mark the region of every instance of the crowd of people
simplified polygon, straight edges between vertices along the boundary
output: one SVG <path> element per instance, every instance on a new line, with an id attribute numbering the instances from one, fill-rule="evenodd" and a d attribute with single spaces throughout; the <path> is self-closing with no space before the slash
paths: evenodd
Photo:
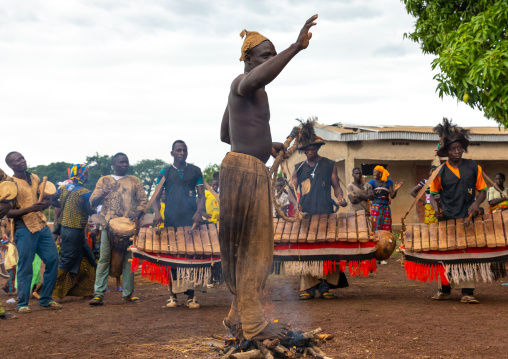
<path id="1" fill-rule="evenodd" d="M 100 178 L 93 192 L 83 187 L 88 180 L 88 168 L 79 163 L 68 169 L 68 178 L 53 197 L 38 201 L 40 179 L 36 174 L 27 172 L 26 161 L 19 152 L 10 152 L 5 160 L 14 173 L 11 178 L 1 171 L 2 181 L 14 181 L 19 189 L 16 200 L 2 202 L 2 213 L 0 249 L 6 283 L 2 288 L 7 294 L 18 296 L 17 313 L 30 313 L 29 300 L 31 295 L 38 299 L 40 305 L 49 309 L 62 309 L 61 305 L 53 300 L 53 296 L 60 298 L 71 296 L 91 297 L 90 305 L 102 305 L 107 291 L 112 258 L 114 232 L 91 221 L 90 216 L 99 212 L 108 223 L 112 218 L 125 217 L 136 220 L 144 213 L 147 199 L 142 183 L 138 178 L 128 175 L 129 161 L 125 154 L 118 153 L 112 157 L 113 174 Z M 487 198 L 490 214 L 508 209 L 508 189 L 504 187 L 504 173 L 495 174 L 496 187 L 487 188 L 480 166 L 470 160 L 462 159 L 462 154 L 468 147 L 464 136 L 441 148 L 439 155 L 449 159 L 429 185 L 423 179 L 410 191 L 414 197 L 427 185 L 426 194 L 419 199 L 425 207 L 425 223 L 429 224 L 448 219 L 466 217 L 471 207 L 478 212 L 483 201 Z M 172 147 L 173 165 L 161 170 L 156 183 L 165 176 L 165 184 L 153 203 L 155 227 L 184 227 L 203 222 L 218 223 L 220 216 L 219 199 L 219 172 L 214 173 L 209 190 L 205 190 L 201 169 L 187 162 L 188 149 L 184 141 L 177 140 Z M 295 216 L 295 207 L 309 216 L 334 213 L 347 205 L 334 162 L 317 154 L 325 142 L 315 135 L 308 142 L 299 144 L 299 150 L 305 154 L 306 160 L 296 164 L 291 178 L 278 177 L 276 185 L 276 202 L 282 212 L 289 217 Z M 371 217 L 374 229 L 392 231 L 390 205 L 403 183 L 394 184 L 384 166 L 375 166 L 371 180 L 367 181 L 359 167 L 352 170 L 353 181 L 346 186 L 351 211 L 363 211 Z M 327 299 L 335 298 L 330 289 L 348 287 L 348 282 L 344 273 L 338 270 L 321 277 L 302 275 L 300 279 L 301 301 L 319 297 Z M 178 307 L 177 294 L 187 294 L 187 306 L 194 309 L 201 307 L 194 293 L 207 291 L 204 287 L 194 287 L 192 283 L 176 281 L 176 273 L 173 268 L 167 308 Z M 134 295 L 134 276 L 129 265 L 130 251 L 124 251 L 122 271 L 116 275 L 116 290 L 121 292 L 125 301 L 136 302 L 140 299 Z M 478 302 L 473 296 L 474 283 L 463 283 L 463 301 L 471 303 Z M 49 230 L 43 210 L 54 205 L 56 217 L 53 232 Z M 449 296 L 452 287 L 442 286 L 433 299 L 440 300 Z M 42 286 L 40 270 L 42 261 L 45 266 Z M 471 194 L 468 186 L 473 186 L 479 194 Z M 429 178 L 438 167 L 431 166 L 429 172 Z M 279 216 L 273 207 L 273 217 Z M 470 183 L 462 184 L 468 178 Z"/>
<path id="2" fill-rule="evenodd" d="M 164 179 L 163 190 L 158 193 L 152 205 L 155 216 L 152 224 L 157 228 L 194 226 L 205 222 L 220 223 L 219 236 L 224 280 L 233 297 L 230 311 L 223 324 L 230 329 L 241 326 L 246 338 L 260 340 L 282 337 L 287 331 L 288 325 L 268 322 L 263 314 L 260 298 L 273 258 L 273 217 L 279 214 L 272 207 L 270 178 L 266 163 L 270 156 L 286 150 L 281 143 L 271 143 L 267 94 L 263 88 L 274 79 L 298 52 L 308 47 L 311 36 L 309 29 L 315 25 L 316 15 L 306 21 L 295 43 L 278 55 L 269 39 L 256 32 L 243 31 L 244 41 L 241 60 L 245 62 L 245 72 L 234 80 L 221 126 L 221 140 L 232 146 L 222 163 L 220 173 L 215 173 L 210 187 L 206 191 L 201 169 L 187 162 L 188 150 L 185 141 L 175 141 L 171 147 L 172 165 L 160 171 L 159 180 Z M 88 168 L 79 163 L 68 169 L 68 181 L 60 187 L 55 195 L 41 199 L 41 180 L 37 174 L 27 171 L 27 162 L 20 152 L 10 152 L 5 159 L 14 175 L 8 176 L 0 169 L 0 182 L 11 181 L 18 187 L 15 200 L 1 202 L 2 236 L 0 248 L 8 281 L 2 290 L 17 297 L 17 313 L 22 314 L 31 313 L 29 299 L 33 295 L 42 307 L 52 310 L 63 309 L 52 297 L 78 296 L 90 297 L 89 305 L 103 305 L 109 276 L 116 277 L 117 290 L 126 302 L 139 302 L 141 298 L 134 296 L 134 274 L 131 269 L 130 237 L 115 229 L 112 223 L 127 218 L 133 223 L 142 221 L 149 202 L 144 188 L 139 178 L 129 175 L 129 159 L 123 152 L 112 156 L 113 173 L 100 178 L 92 192 L 84 186 L 88 179 Z M 364 211 L 371 219 L 375 230 L 393 231 L 390 205 L 404 183 L 392 181 L 386 168 L 379 166 L 374 167 L 371 180 L 366 181 L 361 168 L 352 169 L 352 182 L 346 186 L 347 196 L 343 192 L 335 162 L 317 154 L 325 142 L 310 131 L 311 135 L 299 141 L 298 149 L 305 154 L 306 160 L 296 164 L 291 178 L 280 177 L 277 181 L 276 204 L 290 218 L 298 210 L 308 215 L 331 214 L 348 205 L 347 198 L 353 211 Z M 498 188 L 487 189 L 480 167 L 474 161 L 461 158 L 469 144 L 467 130 L 454 126 L 445 119 L 435 130 L 441 139 L 437 156 L 449 158 L 442 166 L 429 168 L 430 183 L 424 180 L 412 189 L 411 194 L 416 197 L 419 191 L 430 184 L 425 196 L 420 199 L 425 208 L 425 224 L 479 214 L 481 204 L 487 197 L 490 213 L 508 209 L 508 189 L 504 188 L 505 174 L 499 173 L 494 177 Z M 302 275 L 300 279 L 301 301 L 318 297 L 329 299 L 335 297 L 329 290 L 349 286 L 345 274 L 338 269 L 324 276 Z M 178 294 L 187 296 L 186 305 L 193 310 L 201 307 L 195 293 L 206 290 L 187 281 L 175 281 L 176 273 L 174 268 L 166 308 L 178 307 Z M 463 303 L 478 303 L 473 295 L 474 283 L 461 283 Z M 56 217 L 53 233 L 49 228 L 44 211 L 51 206 L 55 207 Z M 442 300 L 449 296 L 452 287 L 442 285 L 433 299 Z M 0 319 L 14 316 L 4 311 L 0 304 Z M 42 282 L 40 276 L 41 260 L 45 266 Z M 89 216 L 96 216 L 93 224 Z"/>

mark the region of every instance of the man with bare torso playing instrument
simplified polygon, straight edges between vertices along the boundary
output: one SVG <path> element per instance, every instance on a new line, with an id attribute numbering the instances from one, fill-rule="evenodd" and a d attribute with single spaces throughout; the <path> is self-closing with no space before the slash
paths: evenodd
<path id="1" fill-rule="evenodd" d="M 273 223 L 269 173 L 265 165 L 271 155 L 285 149 L 281 143 L 272 143 L 269 121 L 270 117 L 268 100 L 265 86 L 274 80 L 294 56 L 308 47 L 312 35 L 308 30 L 316 24 L 317 14 L 306 21 L 295 43 L 281 53 L 277 53 L 271 41 L 256 32 L 242 31 L 241 37 L 245 36 L 240 60 L 245 62 L 245 72 L 232 81 L 227 107 L 224 114 L 221 127 L 221 140 L 231 145 L 231 150 L 224 159 L 221 166 L 220 183 L 221 192 L 219 237 L 221 248 L 221 259 L 223 272 L 226 283 L 234 297 L 229 314 L 223 323 L 230 328 L 241 328 L 246 339 L 260 340 L 284 337 L 290 327 L 285 324 L 268 322 L 264 315 L 261 304 L 261 294 L 273 260 Z"/>

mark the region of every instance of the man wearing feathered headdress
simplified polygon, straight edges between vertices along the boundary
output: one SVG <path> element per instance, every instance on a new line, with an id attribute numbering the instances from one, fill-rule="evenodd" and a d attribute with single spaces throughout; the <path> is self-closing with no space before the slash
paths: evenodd
<path id="1" fill-rule="evenodd" d="M 335 162 L 327 158 L 318 155 L 318 151 L 325 143 L 321 137 L 316 136 L 314 129 L 316 118 L 311 118 L 304 122 L 302 120 L 302 129 L 298 146 L 298 150 L 304 153 L 307 158 L 304 162 L 296 163 L 292 178 L 293 186 L 300 192 L 300 199 L 299 204 L 301 210 L 310 216 L 315 215 L 334 213 L 334 202 L 331 196 L 331 189 L 333 189 L 335 197 L 340 205 L 345 207 L 347 204 L 343 197 L 343 192 L 341 188 Z M 302 301 L 314 298 L 317 290 L 321 298 L 328 299 L 333 299 L 334 295 L 330 292 L 330 288 L 341 288 L 349 286 L 346 276 L 339 270 L 331 273 L 325 276 L 314 276 L 310 274 L 301 275 L 300 286 L 301 293 L 299 297 Z"/>
<path id="2" fill-rule="evenodd" d="M 221 127 L 221 141 L 231 145 L 231 150 L 224 159 L 221 166 L 220 181 L 221 196 L 220 205 L 220 224 L 219 237 L 221 249 L 221 260 L 224 277 L 227 285 L 234 297 L 230 312 L 224 323 L 229 328 L 242 328 L 245 338 L 258 340 L 282 338 L 289 329 L 285 324 L 268 322 L 264 315 L 261 303 L 261 294 L 273 260 L 273 221 L 272 217 L 269 173 L 265 165 L 271 155 L 285 149 L 281 143 L 272 143 L 269 123 L 270 114 L 267 94 L 264 87 L 274 80 L 294 56 L 308 47 L 312 34 L 308 31 L 316 24 L 317 14 L 306 21 L 295 43 L 278 55 L 271 41 L 256 32 L 242 31 L 241 36 L 245 38 L 241 51 L 240 61 L 244 61 L 244 73 L 238 76 L 231 84 L 227 107 L 224 114 Z"/>
<path id="3" fill-rule="evenodd" d="M 469 214 L 477 215 L 481 204 L 486 198 L 487 185 L 484 180 L 481 167 L 473 160 L 462 158 L 463 153 L 467 151 L 469 144 L 469 131 L 452 123 L 447 118 L 443 118 L 442 124 L 438 124 L 434 129 L 440 138 L 437 153 L 438 157 L 448 157 L 446 164 L 442 167 L 430 186 L 430 201 L 439 221 L 467 218 Z M 479 303 L 473 296 L 475 281 L 463 281 L 455 288 L 462 288 L 462 303 Z M 433 299 L 438 300 L 446 299 L 451 293 L 451 286 L 443 285 Z M 440 198 L 440 206 L 436 201 L 435 196 L 439 194 Z"/>

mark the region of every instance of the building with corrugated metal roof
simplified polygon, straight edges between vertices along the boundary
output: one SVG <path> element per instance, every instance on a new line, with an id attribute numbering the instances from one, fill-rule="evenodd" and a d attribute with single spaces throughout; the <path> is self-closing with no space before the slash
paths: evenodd
<path id="1" fill-rule="evenodd" d="M 439 140 L 438 136 L 433 132 L 433 126 L 367 126 L 340 124 L 328 125 L 316 124 L 315 129 L 316 134 L 325 140 L 326 145 L 321 147 L 319 155 L 336 161 L 340 179 L 346 184 L 352 182 L 352 168 L 361 167 L 365 176 L 372 176 L 373 168 L 377 165 L 383 165 L 390 173 L 390 177 L 394 182 L 403 181 L 404 185 L 399 190 L 396 198 L 392 200 L 391 208 L 393 224 L 398 225 L 414 199 L 410 194 L 411 190 L 419 181 L 428 177 L 429 166 L 446 160 L 446 158 L 436 158 L 436 151 Z M 508 175 L 508 130 L 496 127 L 472 127 L 470 139 L 471 143 L 464 157 L 475 160 L 492 180 L 496 172 L 502 172 Z M 407 217 L 406 222 L 423 222 L 424 211 L 422 205 L 418 204 L 417 209 L 412 211 Z M 296 152 L 289 159 L 290 169 L 294 171 L 294 164 L 305 160 L 305 154 Z M 486 201 L 482 205 L 488 214 L 488 205 Z"/>

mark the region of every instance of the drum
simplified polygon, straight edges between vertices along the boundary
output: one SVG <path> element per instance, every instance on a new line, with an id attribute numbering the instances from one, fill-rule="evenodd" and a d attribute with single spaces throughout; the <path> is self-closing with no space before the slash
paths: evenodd
<path id="1" fill-rule="evenodd" d="M 409 278 L 424 281 L 436 280 L 440 277 L 445 283 L 455 276 L 456 283 L 460 278 L 464 279 L 489 282 L 497 278 L 506 276 L 506 262 L 508 258 L 508 246 L 506 233 L 508 232 L 508 211 L 498 213 L 488 214 L 475 218 L 473 222 L 468 225 L 466 219 L 448 220 L 430 224 L 430 226 L 423 224 L 408 225 L 402 234 L 403 242 L 401 249 L 405 256 L 405 262 L 406 272 Z"/>
<path id="2" fill-rule="evenodd" d="M 16 197 L 18 192 L 17 189 L 17 185 L 13 182 L 7 181 L 5 181 L 0 183 L 0 201 L 3 201 L 8 200 L 8 201 L 12 200 Z"/>
<path id="3" fill-rule="evenodd" d="M 110 230 L 114 233 L 116 237 L 131 237 L 135 234 L 136 226 L 135 222 L 130 219 L 126 217 L 117 217 L 110 220 L 108 226 Z"/>
<path id="4" fill-rule="evenodd" d="M 118 277 L 122 274 L 124 263 L 125 254 L 131 243 L 131 238 L 135 233 L 136 225 L 133 221 L 126 217 L 118 217 L 110 220 L 108 227 L 108 238 L 112 249 L 109 275 L 112 277 Z"/>
<path id="5" fill-rule="evenodd" d="M 44 192 L 43 197 L 51 197 L 55 195 L 57 191 L 57 189 L 55 185 L 52 182 L 46 181 L 46 183 L 44 187 Z M 42 181 L 39 185 L 39 192 L 43 191 L 42 190 L 43 185 Z"/>
<path id="6" fill-rule="evenodd" d="M 395 249 L 396 245 L 396 241 L 394 236 L 391 232 L 383 230 L 375 231 L 375 237 L 377 241 L 377 248 L 375 256 L 377 260 L 385 260 L 389 258 L 392 254 Z"/>

